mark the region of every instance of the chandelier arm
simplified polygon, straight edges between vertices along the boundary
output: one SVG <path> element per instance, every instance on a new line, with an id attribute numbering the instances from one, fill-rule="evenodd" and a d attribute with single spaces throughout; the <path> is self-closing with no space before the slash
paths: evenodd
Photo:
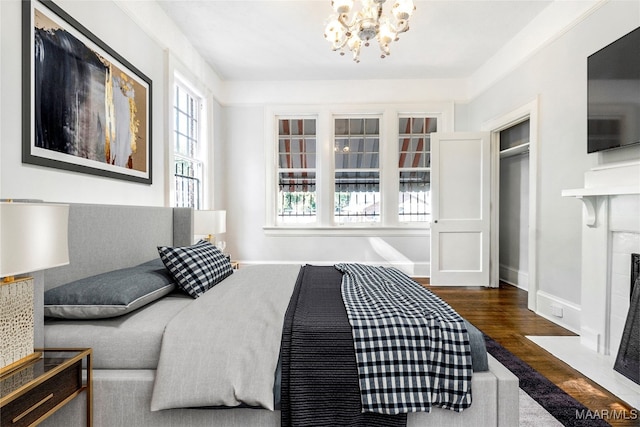
<path id="1" fill-rule="evenodd" d="M 344 19 L 348 14 L 338 14 L 338 15 L 334 17 L 334 20 L 338 22 L 346 31 L 340 38 L 341 39 L 335 38 L 326 38 L 330 41 L 332 50 L 335 51 L 342 50 L 348 42 L 350 37 L 351 31 L 350 33 L 349 27 L 345 24 Z M 342 55 L 345 53 L 343 52 L 340 54 Z M 326 33 L 324 37 L 327 37 Z"/>
<path id="2" fill-rule="evenodd" d="M 333 51 L 337 51 L 343 49 L 347 42 L 347 40 L 345 39 L 338 44 L 334 44 L 332 45 L 332 49 Z"/>
<path id="3" fill-rule="evenodd" d="M 349 35 L 352 31 L 353 23 L 348 23 L 348 14 L 344 13 L 338 16 L 338 21 L 344 28 L 347 32 Z"/>

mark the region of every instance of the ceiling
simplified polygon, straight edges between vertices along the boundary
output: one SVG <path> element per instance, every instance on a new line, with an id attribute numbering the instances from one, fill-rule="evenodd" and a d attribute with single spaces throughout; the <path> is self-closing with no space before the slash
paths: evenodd
<path id="1" fill-rule="evenodd" d="M 376 43 L 361 50 L 361 63 L 355 63 L 348 52 L 344 56 L 332 51 L 323 36 L 324 28 L 329 16 L 333 13 L 329 0 L 265 0 L 243 1 L 201 0 L 157 0 L 159 4 L 223 80 L 282 80 L 419 79 L 466 78 L 470 76 L 554 0 L 426 0 L 415 0 L 416 9 L 410 21 L 411 30 L 401 35 L 399 41 L 391 44 L 391 55 L 382 60 Z M 391 4 L 385 4 L 386 11 Z"/>

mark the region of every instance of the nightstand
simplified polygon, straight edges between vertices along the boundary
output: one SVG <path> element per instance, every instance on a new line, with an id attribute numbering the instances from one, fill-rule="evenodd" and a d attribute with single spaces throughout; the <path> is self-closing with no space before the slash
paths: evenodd
<path id="1" fill-rule="evenodd" d="M 10 426 L 35 426 L 41 422 L 81 393 L 86 391 L 86 411 L 87 427 L 92 426 L 92 349 L 36 349 L 44 356 L 27 364 L 0 377 L 0 423 L 1 427 Z M 83 380 L 83 360 L 86 368 L 86 379 Z"/>
<path id="2" fill-rule="evenodd" d="M 231 258 L 230 254 L 225 254 L 225 256 L 230 263 L 232 268 L 232 269 L 237 270 L 239 267 L 239 262 L 237 261 L 233 261 Z"/>

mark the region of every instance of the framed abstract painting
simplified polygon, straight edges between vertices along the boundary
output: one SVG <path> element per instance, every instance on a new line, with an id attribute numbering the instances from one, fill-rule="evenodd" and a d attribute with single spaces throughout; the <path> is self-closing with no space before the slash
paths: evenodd
<path id="1" fill-rule="evenodd" d="M 151 101 L 152 83 L 150 79 L 53 2 L 48 0 L 23 1 L 23 112 L 23 139 L 22 162 L 26 163 L 148 184 L 152 183 Z"/>

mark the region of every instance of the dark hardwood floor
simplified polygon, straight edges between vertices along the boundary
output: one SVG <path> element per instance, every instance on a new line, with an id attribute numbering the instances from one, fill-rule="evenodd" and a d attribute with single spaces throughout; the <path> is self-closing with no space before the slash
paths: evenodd
<path id="1" fill-rule="evenodd" d="M 605 410 L 616 415 L 617 420 L 610 417 L 605 420 L 613 426 L 640 426 L 640 421 L 638 412 L 612 394 L 526 338 L 526 335 L 571 336 L 575 334 L 539 316 L 527 309 L 527 293 L 511 285 L 501 284 L 500 288 L 485 288 L 446 287 L 430 286 L 428 280 L 417 280 L 438 295 L 478 328 L 535 369 L 592 411 L 600 413 Z M 626 417 L 619 415 L 625 413 Z"/>

